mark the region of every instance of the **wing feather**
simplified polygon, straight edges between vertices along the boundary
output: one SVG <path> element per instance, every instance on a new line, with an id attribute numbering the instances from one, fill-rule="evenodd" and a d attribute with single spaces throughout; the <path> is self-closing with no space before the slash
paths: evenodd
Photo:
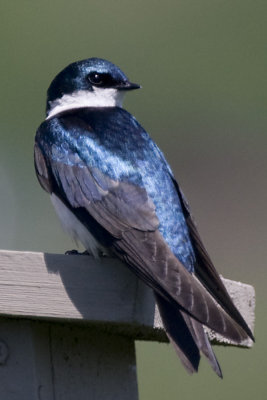
<path id="1" fill-rule="evenodd" d="M 178 183 L 174 180 L 175 185 L 185 214 L 186 220 L 196 257 L 195 272 L 196 276 L 204 286 L 211 294 L 214 298 L 222 307 L 247 333 L 250 338 L 254 340 L 253 334 L 240 313 L 235 306 L 224 285 L 210 258 L 198 232 L 197 228 L 191 213 L 190 208 L 182 192 L 179 187 Z"/>
<path id="2" fill-rule="evenodd" d="M 45 185 L 45 189 L 51 190 L 65 202 L 79 219 L 81 209 L 85 211 L 82 218 L 92 218 L 113 237 L 112 250 L 132 268 L 134 272 L 138 275 L 160 295 L 172 303 L 177 305 L 186 313 L 201 323 L 211 328 L 234 341 L 239 342 L 252 335 L 244 320 L 232 304 L 226 301 L 226 307 L 220 294 L 226 292 L 218 276 L 209 265 L 204 264 L 204 272 L 208 277 L 203 284 L 207 282 L 208 292 L 197 279 L 186 270 L 182 264 L 174 255 L 158 229 L 159 223 L 155 211 L 155 207 L 144 188 L 127 182 L 114 180 L 95 168 L 91 168 L 87 165 L 81 163 L 73 165 L 57 161 L 50 157 L 45 157 L 39 147 L 35 160 L 37 173 L 42 176 L 48 176 L 49 185 Z M 195 235 L 195 231 L 191 227 L 191 234 L 197 250 L 200 242 Z M 209 283 L 210 272 L 215 276 L 216 285 Z M 187 209 L 185 205 L 189 227 L 191 220 Z M 214 301 L 212 296 L 222 304 L 222 308 Z M 232 315 L 238 318 L 238 324 L 232 319 Z"/>

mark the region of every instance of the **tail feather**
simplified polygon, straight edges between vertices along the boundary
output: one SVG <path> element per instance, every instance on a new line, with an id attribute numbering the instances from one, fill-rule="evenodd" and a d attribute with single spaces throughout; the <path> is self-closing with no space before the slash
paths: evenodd
<path id="1" fill-rule="evenodd" d="M 162 321 L 166 331 L 167 336 L 174 347 L 182 363 L 188 372 L 191 373 L 197 372 L 200 360 L 200 353 L 193 336 L 182 315 L 178 307 L 172 304 L 167 300 L 161 296 L 155 293 L 156 301 L 158 306 Z"/>
<path id="2" fill-rule="evenodd" d="M 155 293 L 156 300 L 164 327 L 165 327 L 166 333 L 181 361 L 186 370 L 191 374 L 198 371 L 200 359 L 200 351 L 206 356 L 211 366 L 218 376 L 222 378 L 222 373 L 218 362 L 202 325 L 201 324 L 179 309 L 177 305 L 170 302 L 161 296 Z"/>
<path id="3" fill-rule="evenodd" d="M 212 368 L 219 377 L 222 378 L 222 372 L 220 366 L 214 353 L 206 333 L 205 332 L 202 324 L 192 318 L 190 318 L 186 313 L 182 312 L 184 318 L 187 325 L 191 327 L 190 331 L 191 331 L 197 345 L 199 349 L 208 360 Z"/>

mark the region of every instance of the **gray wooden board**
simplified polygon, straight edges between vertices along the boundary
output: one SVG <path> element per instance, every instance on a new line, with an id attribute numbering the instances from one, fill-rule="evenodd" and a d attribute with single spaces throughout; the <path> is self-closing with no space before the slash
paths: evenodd
<path id="1" fill-rule="evenodd" d="M 138 396 L 134 344 L 134 339 L 168 341 L 156 308 L 152 292 L 123 265 L 116 260 L 106 258 L 95 260 L 87 256 L 70 256 L 24 252 L 0 251 L 0 400 L 82 400 L 86 399 L 99 400 L 137 400 Z M 234 300 L 253 330 L 255 298 L 254 290 L 251 286 L 232 281 L 224 280 Z M 215 343 L 229 344 L 226 340 L 209 331 L 210 336 Z M 250 346 L 251 342 L 243 345 Z"/>
<path id="2" fill-rule="evenodd" d="M 117 260 L 110 258 L 103 258 L 96 260 L 88 256 L 70 256 L 28 252 L 0 251 L 0 315 L 16 317 L 78 322 L 101 325 L 103 330 L 115 330 L 128 335 L 136 339 L 167 341 L 155 304 L 152 291 L 148 288 L 130 272 L 128 268 Z M 224 279 L 224 282 L 238 307 L 251 328 L 254 328 L 255 293 L 252 286 Z M 214 343 L 230 344 L 230 342 L 211 331 L 210 336 Z M 251 347 L 251 340 L 242 344 L 247 347 Z"/>
<path id="3" fill-rule="evenodd" d="M 54 379 L 57 383 L 55 390 L 55 399 L 62 400 L 73 398 L 73 400 L 82 399 L 99 399 L 103 400 L 132 399 L 137 399 L 138 395 L 137 385 L 134 340 L 116 335 L 112 335 L 99 332 L 97 329 L 90 330 L 79 327 L 57 326 L 53 325 L 51 333 L 52 340 L 51 345 L 51 351 L 53 356 Z M 73 397 L 70 397 L 69 393 L 73 393 Z M 86 392 L 88 396 L 84 396 Z"/>
<path id="4" fill-rule="evenodd" d="M 85 326 L 74 326 L 66 324 L 32 321 L 23 319 L 16 319 L 0 318 L 0 400 L 7 400 L 114 400 L 137 400 L 138 396 L 134 342 L 132 338 L 123 337 L 102 332 L 97 329 L 89 329 Z M 1 349 L 3 344 L 7 350 L 7 356 L 1 364 Z"/>

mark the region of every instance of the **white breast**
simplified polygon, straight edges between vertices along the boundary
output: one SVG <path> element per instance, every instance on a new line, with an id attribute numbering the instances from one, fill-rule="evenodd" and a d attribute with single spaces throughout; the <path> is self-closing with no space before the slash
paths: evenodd
<path id="1" fill-rule="evenodd" d="M 63 228 L 76 242 L 79 241 L 84 247 L 87 251 L 95 257 L 98 257 L 102 253 L 107 253 L 104 247 L 100 245 L 100 244 L 92 235 L 88 230 L 77 218 L 53 192 L 51 198 L 52 203 L 61 222 Z"/>

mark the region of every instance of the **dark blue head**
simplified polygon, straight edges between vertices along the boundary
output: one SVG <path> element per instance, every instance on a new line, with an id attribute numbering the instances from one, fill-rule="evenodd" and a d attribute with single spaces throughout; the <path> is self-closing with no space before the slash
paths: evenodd
<path id="1" fill-rule="evenodd" d="M 77 97 L 89 106 L 91 100 L 92 106 L 101 106 L 104 98 L 109 100 L 120 92 L 139 88 L 140 86 L 130 82 L 125 74 L 117 66 L 106 60 L 97 58 L 88 59 L 72 63 L 63 70 L 55 77 L 50 86 L 47 93 L 47 113 L 49 114 L 52 109 L 62 103 L 61 99 L 65 98 L 64 104 L 66 104 L 66 100 L 70 103 L 70 98 L 75 100 L 75 104 L 77 104 Z M 101 96 L 102 101 L 98 102 Z M 105 101 L 109 105 L 110 101 Z"/>

